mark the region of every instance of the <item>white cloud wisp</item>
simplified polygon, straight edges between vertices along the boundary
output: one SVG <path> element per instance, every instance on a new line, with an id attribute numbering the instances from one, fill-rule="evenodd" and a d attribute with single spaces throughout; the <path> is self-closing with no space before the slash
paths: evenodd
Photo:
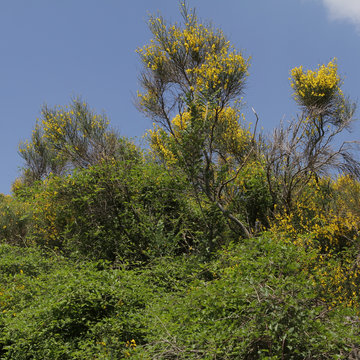
<path id="1" fill-rule="evenodd" d="M 341 20 L 345 20 L 349 21 L 355 25 L 356 25 L 358 30 L 360 30 L 360 0 L 322 0 L 324 6 L 328 9 L 331 19 Z"/>

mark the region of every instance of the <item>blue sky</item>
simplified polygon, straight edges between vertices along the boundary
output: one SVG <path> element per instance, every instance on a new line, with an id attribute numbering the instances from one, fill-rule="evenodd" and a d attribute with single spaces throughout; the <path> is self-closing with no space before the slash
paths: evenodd
<path id="1" fill-rule="evenodd" d="M 151 127 L 151 120 L 144 118 L 134 107 L 133 100 L 138 88 L 137 78 L 141 68 L 135 49 L 148 43 L 151 37 L 147 25 L 148 14 L 160 12 L 167 20 L 180 21 L 178 0 L 13 0 L 0 2 L 0 119 L 1 123 L 0 140 L 0 193 L 9 193 L 11 184 L 19 174 L 22 161 L 17 151 L 19 141 L 29 138 L 43 103 L 51 106 L 69 104 L 71 97 L 80 96 L 99 112 L 103 111 L 109 116 L 112 126 L 123 135 L 140 139 L 146 130 Z M 299 65 L 309 68 L 313 68 L 336 57 L 341 75 L 344 79 L 343 90 L 356 102 L 359 98 L 360 68 L 360 0 L 216 0 L 190 0 L 189 5 L 197 9 L 198 16 L 221 28 L 234 46 L 252 58 L 249 78 L 244 96 L 245 106 L 244 111 L 250 123 L 254 120 L 250 110 L 253 106 L 258 113 L 265 132 L 269 132 L 282 121 L 296 115 L 297 109 L 292 99 L 288 78 L 290 69 Z M 358 125 L 347 138 L 359 140 Z"/>

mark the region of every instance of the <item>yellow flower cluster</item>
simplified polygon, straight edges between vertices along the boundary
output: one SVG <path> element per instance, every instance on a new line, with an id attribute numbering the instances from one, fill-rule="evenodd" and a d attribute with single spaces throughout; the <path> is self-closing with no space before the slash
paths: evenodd
<path id="1" fill-rule="evenodd" d="M 355 216 L 360 218 L 360 183 L 352 177 L 348 175 L 343 175 L 338 177 L 336 181 L 333 184 L 333 188 L 336 193 L 341 195 L 336 198 L 336 202 L 341 213 L 341 217 L 347 217 L 351 218 Z"/>
<path id="2" fill-rule="evenodd" d="M 137 92 L 138 102 L 139 100 L 139 105 L 143 108 L 150 108 L 156 103 L 156 99 L 157 97 L 155 93 L 153 91 L 149 90 L 145 93 Z"/>
<path id="3" fill-rule="evenodd" d="M 250 129 L 244 129 L 239 123 L 239 117 L 244 118 L 244 115 L 239 113 L 237 109 L 230 107 L 225 107 L 216 117 L 215 110 L 211 110 L 202 114 L 202 118 L 198 119 L 192 119 L 190 112 L 186 111 L 183 113 L 175 116 L 172 121 L 174 134 L 179 138 L 181 138 L 181 132 L 187 129 L 191 121 L 201 121 L 206 129 L 213 128 L 214 134 L 214 145 L 222 149 L 224 153 L 237 153 L 241 152 L 251 139 Z"/>
<path id="4" fill-rule="evenodd" d="M 170 77 L 175 76 L 175 83 L 178 78 L 177 71 L 185 78 L 183 84 L 189 90 L 193 92 L 212 89 L 217 90 L 221 88 L 224 92 L 235 85 L 239 86 L 247 75 L 247 70 L 249 66 L 249 59 L 245 59 L 242 54 L 237 52 L 232 48 L 221 30 L 216 30 L 211 27 L 200 24 L 192 14 L 188 14 L 184 28 L 177 24 L 171 26 L 166 24 L 162 18 L 150 18 L 150 28 L 153 33 L 154 37 L 150 44 L 136 50 L 140 56 L 146 68 L 153 72 L 155 76 L 161 77 L 165 74 Z M 157 96 L 148 89 L 146 94 L 138 94 L 140 98 L 140 105 L 143 106 Z"/>
<path id="5" fill-rule="evenodd" d="M 228 163 L 233 159 L 233 154 L 239 154 L 245 149 L 251 140 L 252 136 L 249 128 L 245 129 L 239 124 L 239 117 L 244 115 L 240 114 L 238 110 L 231 107 L 225 107 L 221 112 L 216 115 L 214 110 L 204 111 L 201 118 L 193 118 L 189 110 L 175 116 L 172 121 L 172 133 L 169 135 L 162 129 L 154 124 L 154 129 L 147 132 L 150 139 L 151 147 L 154 152 L 166 161 L 168 165 L 176 164 L 176 156 L 171 150 L 171 146 L 173 135 L 181 143 L 184 135 L 188 133 L 190 126 L 195 125 L 191 122 L 201 122 L 201 126 L 204 127 L 204 132 L 207 129 L 213 129 L 213 146 L 217 148 L 222 154 L 226 154 L 226 158 L 222 159 Z"/>
<path id="6" fill-rule="evenodd" d="M 343 305 L 356 308 L 359 311 L 358 297 L 359 293 L 358 287 L 360 278 L 360 273 L 358 268 L 353 266 L 351 259 L 343 259 L 341 264 L 332 262 L 332 256 L 326 255 L 320 255 L 316 260 L 316 262 L 313 268 L 313 273 L 312 277 L 314 282 L 318 281 L 323 293 L 323 301 L 326 301 L 327 296 L 331 298 L 331 302 L 329 306 L 330 309 L 338 305 Z"/>
<path id="7" fill-rule="evenodd" d="M 338 74 L 335 58 L 326 65 L 321 65 L 315 70 L 309 70 L 305 72 L 302 66 L 292 69 L 290 78 L 291 86 L 294 90 L 294 98 L 299 104 L 308 108 L 316 106 L 326 106 L 332 101 L 335 95 L 342 95 L 340 88 L 341 80 Z"/>
<path id="8" fill-rule="evenodd" d="M 67 110 L 63 108 L 59 108 L 55 113 L 46 113 L 42 122 L 43 130 L 43 137 L 56 144 L 59 141 L 63 141 L 65 137 L 69 137 L 74 136 L 76 132 L 81 132 L 81 137 L 87 137 L 90 132 L 103 132 L 108 124 L 108 121 L 104 121 L 102 117 L 95 114 L 88 114 L 82 118 L 81 114 L 79 112 L 75 113 L 74 110 Z"/>
<path id="9" fill-rule="evenodd" d="M 167 134 L 160 128 L 154 124 L 154 128 L 147 131 L 147 135 L 150 140 L 150 144 L 151 148 L 154 153 L 165 161 L 167 165 L 172 165 L 177 162 L 176 158 L 173 152 L 169 148 L 169 141 Z"/>
<path id="10" fill-rule="evenodd" d="M 200 91 L 212 89 L 215 90 L 221 88 L 226 91 L 231 83 L 233 77 L 239 74 L 247 74 L 247 70 L 249 65 L 248 60 L 245 60 L 243 56 L 229 49 L 229 45 L 226 45 L 219 54 L 215 52 L 210 52 L 206 57 L 204 63 L 197 67 L 186 69 L 187 73 L 193 76 L 196 86 Z"/>
<path id="11" fill-rule="evenodd" d="M 237 154 L 241 153 L 247 147 L 251 140 L 252 136 L 249 128 L 244 128 L 239 122 L 240 117 L 245 121 L 244 115 L 239 113 L 237 109 L 231 107 L 227 107 L 220 113 L 218 121 L 220 123 L 217 127 L 217 138 L 219 143 L 218 146 L 223 148 L 226 153 Z"/>
<path id="12" fill-rule="evenodd" d="M 190 112 L 186 111 L 184 113 L 176 115 L 173 119 L 172 122 L 174 129 L 175 134 L 178 135 L 180 134 L 178 133 L 186 129 L 189 124 L 191 120 L 191 116 Z"/>
<path id="13" fill-rule="evenodd" d="M 127 349 L 124 353 L 125 357 L 127 358 L 131 356 L 131 352 L 132 352 L 136 351 L 136 347 L 137 345 L 135 340 L 133 338 L 131 341 L 127 341 L 125 345 Z"/>
<path id="14" fill-rule="evenodd" d="M 153 41 L 152 40 L 151 44 L 138 49 L 137 51 L 141 56 L 142 57 L 144 62 L 146 62 L 146 66 L 152 70 L 155 71 L 163 68 L 165 62 L 167 61 L 166 52 L 162 51 L 159 47 L 155 45 Z"/>
<path id="15" fill-rule="evenodd" d="M 32 151 L 34 149 L 34 145 L 33 144 L 26 140 L 27 141 L 22 142 L 19 147 L 19 152 L 22 153 L 26 152 L 27 151 Z"/>
<path id="16" fill-rule="evenodd" d="M 52 141 L 56 141 L 59 137 L 63 137 L 65 134 L 65 130 L 68 124 L 72 125 L 71 124 L 71 117 L 69 112 L 62 112 L 58 114 L 58 116 L 54 115 L 46 114 L 45 118 L 42 122 L 44 133 L 44 138 L 46 138 Z"/>
<path id="17" fill-rule="evenodd" d="M 133 338 L 131 341 L 127 341 L 126 343 L 126 347 L 131 347 L 129 348 L 135 349 L 137 345 L 136 346 L 136 342 Z"/>

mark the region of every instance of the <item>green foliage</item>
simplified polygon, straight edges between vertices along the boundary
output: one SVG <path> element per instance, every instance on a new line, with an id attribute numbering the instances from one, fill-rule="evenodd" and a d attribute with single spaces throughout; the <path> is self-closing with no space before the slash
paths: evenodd
<path id="1" fill-rule="evenodd" d="M 346 353 L 347 345 L 354 335 L 354 329 L 344 323 L 341 312 L 328 312 L 320 302 L 316 291 L 303 268 L 312 259 L 303 250 L 262 237 L 223 251 L 218 261 L 208 267 L 214 277 L 213 281 L 196 280 L 189 285 L 187 291 L 180 296 L 164 296 L 158 304 L 151 309 L 150 329 L 147 345 L 140 349 L 139 358 L 164 359 L 188 359 L 193 358 L 216 359 L 329 359 Z"/>
<path id="2" fill-rule="evenodd" d="M 87 359 L 86 355 L 88 347 L 101 348 L 107 342 L 109 346 L 105 351 L 112 351 L 109 341 L 113 339 L 117 357 L 126 351 L 126 342 L 135 339 L 140 342 L 145 328 L 137 321 L 149 298 L 150 291 L 133 272 L 116 270 L 111 271 L 105 264 L 73 264 L 58 257 L 50 257 L 46 260 L 30 251 L 22 251 L 23 258 L 12 256 L 11 252 L 20 252 L 7 246 L 1 253 L 1 262 L 6 261 L 9 275 L 1 291 L 1 301 L 2 323 L 0 341 L 0 353 L 2 359 Z M 20 267 L 19 271 L 14 273 L 14 267 Z"/>
<path id="3" fill-rule="evenodd" d="M 99 164 L 86 169 L 74 170 L 72 174 L 63 177 L 53 176 L 17 194 L 32 204 L 32 228 L 28 235 L 32 242 L 53 249 L 60 249 L 66 252 L 78 252 L 81 256 L 106 259 L 113 261 L 130 262 L 142 261 L 159 256 L 189 251 L 190 247 L 196 248 L 194 233 L 199 230 L 198 217 L 186 199 L 186 185 L 182 178 L 173 178 L 161 166 L 141 160 L 124 161 L 116 160 Z"/>
<path id="4" fill-rule="evenodd" d="M 222 250 L 212 262 L 202 263 L 194 256 L 158 259 L 142 269 L 115 268 L 104 262 L 83 263 L 71 261 L 59 256 L 43 254 L 37 249 L 27 249 L 1 245 L 0 250 L 0 261 L 2 273 L 2 284 L 0 292 L 0 355 L 2 359 L 111 359 L 115 358 L 154 359 L 333 359 L 346 354 L 350 346 L 358 340 L 354 312 L 340 308 L 329 311 L 319 297 L 316 286 L 308 276 L 307 267 L 314 259 L 314 254 L 307 254 L 297 247 L 262 237 L 240 245 L 235 245 Z"/>
<path id="5" fill-rule="evenodd" d="M 20 201 L 11 196 L 5 195 L 0 194 L 0 243 L 5 241 L 8 243 L 20 245 L 25 245 L 27 242 L 26 237 L 27 231 L 29 224 L 30 215 L 29 210 L 29 206 L 26 202 Z"/>
<path id="6" fill-rule="evenodd" d="M 233 188 L 233 193 L 226 194 L 229 198 L 228 200 L 230 204 L 231 211 L 237 214 L 242 220 L 248 224 L 249 229 L 255 234 L 256 234 L 268 227 L 269 218 L 271 214 L 272 202 L 271 196 L 267 182 L 263 161 L 250 161 L 240 172 Z"/>
<path id="7" fill-rule="evenodd" d="M 184 291 L 190 281 L 203 271 L 197 261 L 181 257 L 173 259 L 167 258 L 160 260 L 141 270 L 132 270 L 125 268 L 112 268 L 108 262 L 81 263 L 46 253 L 42 254 L 39 249 L 28 249 L 1 245 L 0 250 L 1 278 L 0 299 L 0 355 L 1 359 L 54 359 L 125 358 L 127 354 L 135 351 L 136 345 L 144 344 L 147 331 L 147 309 L 164 291 L 168 294 Z"/>
<path id="8" fill-rule="evenodd" d="M 360 279 L 359 262 L 360 186 L 356 176 L 360 174 L 359 165 L 346 145 L 333 148 L 334 140 L 351 122 L 354 108 L 344 97 L 340 89 L 341 81 L 334 62 L 305 73 L 300 66 L 292 71 L 292 86 L 303 113 L 286 128 L 281 127 L 267 143 L 250 131 L 236 101 L 244 88 L 249 62 L 232 47 L 220 30 L 200 23 L 195 13 L 181 3 L 184 24 L 169 25 L 164 19 L 151 17 L 149 25 L 155 39 L 138 52 L 145 68 L 140 78 L 144 93 L 139 93 L 139 108 L 157 122 L 148 133 L 151 151 L 142 151 L 129 140 L 118 136 L 110 127 L 105 114 L 98 115 L 79 99 L 73 100 L 69 107 L 44 108 L 30 140 L 20 145 L 20 154 L 26 162 L 21 177 L 13 183 L 13 196 L 0 196 L 0 357 L 5 360 L 56 359 L 294 359 L 346 359 L 350 349 L 360 343 L 359 322 Z M 336 180 L 328 176 L 334 169 L 343 172 Z"/>

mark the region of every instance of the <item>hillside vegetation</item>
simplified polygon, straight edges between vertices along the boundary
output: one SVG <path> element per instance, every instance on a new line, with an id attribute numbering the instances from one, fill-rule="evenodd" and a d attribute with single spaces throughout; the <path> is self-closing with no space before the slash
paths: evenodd
<path id="1" fill-rule="evenodd" d="M 146 134 L 149 146 L 142 149 L 131 140 L 120 136 L 112 129 L 106 116 L 95 112 L 80 98 L 73 99 L 69 105 L 43 108 L 30 139 L 20 144 L 19 153 L 25 162 L 21 174 L 13 183 L 12 195 L 0 195 L 0 358 L 19 360 L 42 359 L 302 359 L 360 359 L 359 305 L 360 287 L 360 169 L 354 142 L 341 143 L 339 139 L 352 124 L 355 106 L 343 93 L 335 59 L 312 70 L 297 67 L 290 71 L 290 84 L 300 112 L 293 120 L 276 128 L 270 137 L 258 132 L 261 120 L 254 110 L 253 126 L 242 114 L 242 100 L 251 60 L 232 46 L 220 29 L 201 22 L 194 11 L 181 4 L 183 23 L 170 24 L 160 17 L 150 17 L 149 26 L 154 39 L 137 50 L 143 65 L 137 107 L 154 122 Z"/>

